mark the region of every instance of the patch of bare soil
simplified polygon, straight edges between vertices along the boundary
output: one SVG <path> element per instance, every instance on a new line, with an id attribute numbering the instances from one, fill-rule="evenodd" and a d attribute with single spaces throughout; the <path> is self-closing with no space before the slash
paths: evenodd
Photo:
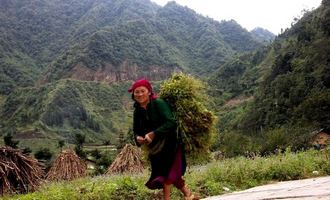
<path id="1" fill-rule="evenodd" d="M 234 107 L 239 105 L 245 102 L 253 100 L 253 96 L 249 96 L 251 97 L 242 97 L 231 99 L 230 100 L 226 102 L 224 106 L 229 107 Z"/>
<path id="2" fill-rule="evenodd" d="M 25 131 L 19 132 L 14 135 L 13 134 L 14 139 L 36 139 L 45 138 L 45 136 L 41 132 L 33 130 L 29 130 Z"/>

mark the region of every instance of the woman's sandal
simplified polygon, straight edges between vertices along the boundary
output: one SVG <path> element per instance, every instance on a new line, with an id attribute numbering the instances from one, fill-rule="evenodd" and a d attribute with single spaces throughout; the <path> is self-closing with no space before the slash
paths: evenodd
<path id="1" fill-rule="evenodd" d="M 189 195 L 191 196 L 185 197 L 183 198 L 186 200 L 199 200 L 199 198 L 195 197 L 194 194 Z"/>

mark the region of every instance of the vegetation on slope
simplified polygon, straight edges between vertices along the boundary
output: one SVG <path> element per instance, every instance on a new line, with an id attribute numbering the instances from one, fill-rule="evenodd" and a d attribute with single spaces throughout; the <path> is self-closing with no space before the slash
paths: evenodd
<path id="1" fill-rule="evenodd" d="M 75 133 L 82 133 L 87 134 L 87 141 L 92 142 L 106 140 L 114 141 L 118 138 L 114 136 L 120 132 L 127 132 L 129 128 L 129 115 L 125 114 L 130 107 L 129 104 L 124 105 L 124 102 L 128 103 L 129 96 L 122 96 L 126 89 L 121 85 L 114 85 L 110 86 L 106 84 L 97 82 L 83 82 L 71 80 L 62 80 L 51 84 L 39 87 L 24 88 L 17 90 L 8 97 L 5 102 L 1 111 L 2 125 L 4 134 L 13 132 L 13 135 L 17 133 L 31 129 L 37 132 L 42 132 L 46 138 L 54 133 L 71 142 Z"/>
<path id="2" fill-rule="evenodd" d="M 268 153 L 280 148 L 291 146 L 293 150 L 307 148 L 311 145 L 310 141 L 312 131 L 329 127 L 330 120 L 329 59 L 330 52 L 328 27 L 325 26 L 329 21 L 329 4 L 324 0 L 320 8 L 306 13 L 303 18 L 295 23 L 292 28 L 280 35 L 268 47 L 256 52 L 238 57 L 220 67 L 217 71 L 209 80 L 210 84 L 216 87 L 212 92 L 216 98 L 219 121 L 219 130 L 222 131 L 214 148 L 223 150 L 228 157 L 253 151 Z M 242 100 L 234 106 L 228 106 L 227 100 Z M 234 145 L 239 141 L 244 144 L 238 146 Z"/>
<path id="3" fill-rule="evenodd" d="M 324 21 L 329 21 L 330 17 L 325 18 L 329 12 L 329 7 L 323 4 L 319 9 L 314 12 L 306 13 L 304 17 L 287 32 L 282 35 L 272 44 L 275 54 L 275 60 L 260 86 L 255 103 L 247 114 L 243 123 L 243 128 L 251 130 L 260 130 L 260 127 L 268 128 L 272 128 L 287 124 L 305 124 L 320 128 L 328 126 L 330 118 L 330 100 L 329 79 L 330 75 L 329 66 L 330 45 L 329 34 L 324 26 Z"/>
<path id="4" fill-rule="evenodd" d="M 125 80 L 130 80 L 147 76 L 154 80 L 162 80 L 169 76 L 171 72 L 177 69 L 201 75 L 210 73 L 226 61 L 236 52 L 246 52 L 258 47 L 262 44 L 254 40 L 251 34 L 234 21 L 224 22 L 218 22 L 198 14 L 189 8 L 181 6 L 173 2 L 161 7 L 147 0 L 100 0 L 94 1 L 88 0 L 52 1 L 38 0 L 33 2 L 16 0 L 10 1 L 1 0 L 0 30 L 4 33 L 0 36 L 0 91 L 2 106 L 0 118 L 2 122 L 2 134 L 21 132 L 27 135 L 34 132 L 44 137 L 59 138 L 66 137 L 74 132 L 90 134 L 90 138 L 103 138 L 103 134 L 110 135 L 128 129 L 125 120 L 118 117 L 120 112 L 124 118 L 129 118 L 129 114 L 121 112 L 121 108 L 104 114 L 103 108 L 114 103 L 105 101 L 100 104 L 96 101 L 103 98 L 110 99 L 121 98 L 121 94 L 104 92 L 106 87 L 102 84 L 70 81 L 70 84 L 60 80 L 69 78 L 88 81 L 106 81 L 110 83 Z M 115 85 L 115 87 L 125 89 L 125 85 Z M 98 93 L 91 93 L 95 90 L 102 90 Z"/>

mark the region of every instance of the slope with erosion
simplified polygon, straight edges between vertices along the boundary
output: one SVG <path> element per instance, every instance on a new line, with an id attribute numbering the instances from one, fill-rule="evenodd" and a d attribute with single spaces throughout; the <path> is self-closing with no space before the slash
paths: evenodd
<path id="1" fill-rule="evenodd" d="M 131 106 L 126 103 L 129 102 L 129 95 L 122 95 L 126 91 L 123 85 L 119 85 L 115 84 L 111 86 L 105 83 L 93 82 L 84 82 L 72 80 L 63 80 L 39 87 L 25 88 L 17 90 L 7 98 L 3 105 L 0 116 L 2 120 L 1 125 L 3 133 L 13 133 L 13 138 L 23 139 L 26 137 L 33 139 L 32 131 L 36 135 L 35 139 L 42 137 L 48 139 L 57 140 L 64 139 L 69 142 L 72 142 L 76 133 L 85 134 L 87 142 L 99 142 L 109 140 L 113 143 L 117 143 L 117 136 L 118 132 L 126 133 L 130 126 L 130 117 L 127 113 Z M 24 137 L 24 133 L 29 135 Z M 126 102 L 125 106 L 122 102 Z"/>
<path id="2" fill-rule="evenodd" d="M 64 52 L 55 60 L 50 64 L 47 71 L 41 79 L 45 82 L 71 77 L 72 75 L 72 70 L 78 70 L 79 67 L 91 69 L 90 73 L 100 72 L 104 72 L 103 77 L 123 76 L 117 79 L 131 80 L 143 76 L 145 72 L 154 73 L 149 77 L 154 80 L 160 80 L 166 78 L 166 75 L 176 70 L 181 70 L 200 75 L 209 73 L 227 60 L 236 52 L 245 52 L 260 47 L 262 44 L 253 39 L 252 35 L 233 21 L 220 23 L 197 14 L 192 10 L 186 7 L 182 7 L 174 2 L 171 2 L 166 5 L 156 10 L 153 16 L 151 11 L 145 16 L 136 17 L 133 21 L 132 19 L 114 22 L 110 20 L 105 24 L 99 25 L 98 29 L 91 28 L 91 32 L 86 33 L 83 38 L 77 38 L 76 42 L 71 44 L 68 50 Z M 159 77 L 155 76 L 162 71 L 166 74 Z M 126 5 L 125 10 L 121 13 L 126 13 L 130 6 Z M 97 18 L 94 22 L 97 26 L 99 21 Z M 112 16 L 112 12 L 106 13 Z M 129 72 L 134 72 L 135 76 Z M 125 65 L 125 69 L 121 68 Z"/>

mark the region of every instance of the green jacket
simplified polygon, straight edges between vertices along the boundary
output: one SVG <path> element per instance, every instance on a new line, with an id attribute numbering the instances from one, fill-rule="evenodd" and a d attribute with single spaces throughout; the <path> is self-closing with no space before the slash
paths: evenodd
<path id="1" fill-rule="evenodd" d="M 134 117 L 133 122 L 133 128 L 134 134 L 144 137 L 144 135 L 152 131 L 155 133 L 155 138 L 162 138 L 167 137 L 170 135 L 176 134 L 176 129 L 177 127 L 175 119 L 168 104 L 163 100 L 159 98 L 153 100 L 147 105 L 147 109 L 140 107 L 138 103 L 135 103 Z"/>
<path id="2" fill-rule="evenodd" d="M 144 137 L 148 133 L 152 131 L 155 133 L 155 137 L 151 144 L 148 144 L 149 158 L 151 165 L 151 175 L 149 180 L 146 185 L 154 185 L 150 183 L 158 177 L 168 177 L 169 173 L 171 169 L 177 153 L 179 148 L 183 148 L 180 137 L 177 133 L 177 126 L 176 121 L 174 117 L 168 104 L 163 100 L 158 98 L 149 102 L 146 109 L 142 108 L 137 102 L 135 105 L 133 125 L 133 129 L 135 136 L 140 136 Z M 181 160 L 182 164 L 182 175 L 184 174 L 186 166 L 184 151 L 182 151 Z M 156 188 L 163 188 L 160 185 Z"/>

